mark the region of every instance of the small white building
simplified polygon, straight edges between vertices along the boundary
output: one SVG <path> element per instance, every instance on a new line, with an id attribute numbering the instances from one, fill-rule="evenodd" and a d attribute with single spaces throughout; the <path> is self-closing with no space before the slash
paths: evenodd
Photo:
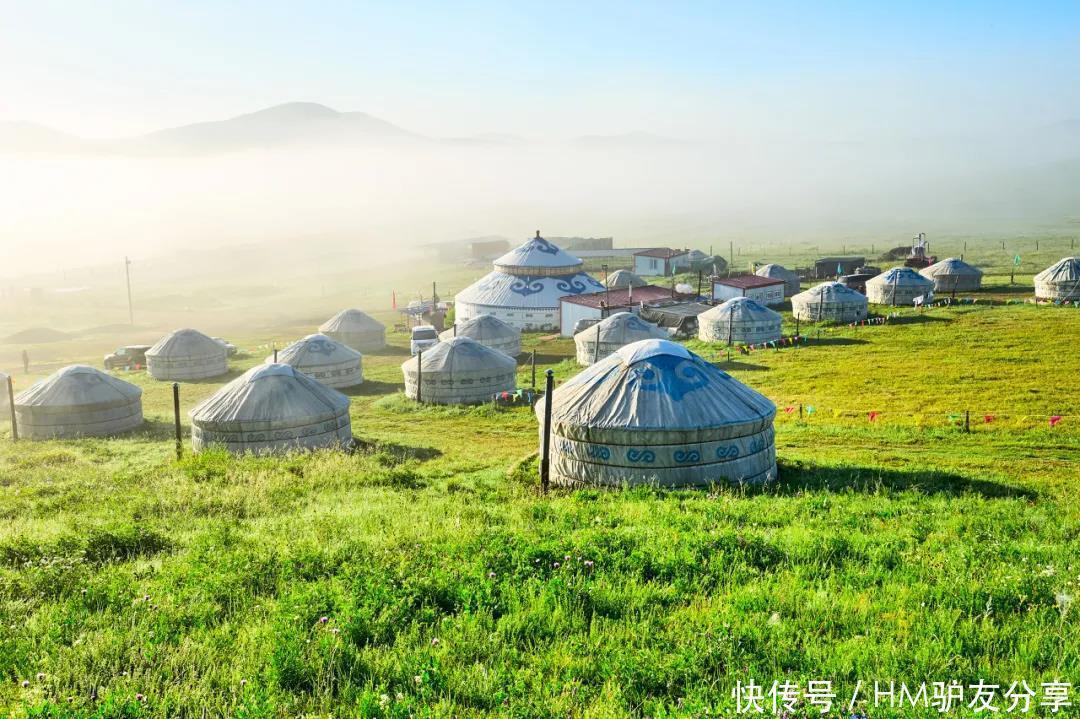
<path id="1" fill-rule="evenodd" d="M 784 301 L 786 282 L 782 279 L 751 275 L 726 278 L 714 278 L 712 291 L 714 301 L 724 301 L 738 297 L 746 297 L 754 300 L 763 305 L 768 306 L 780 304 Z"/>
<path id="2" fill-rule="evenodd" d="M 653 248 L 640 251 L 634 253 L 634 273 L 640 276 L 668 276 L 687 269 L 690 263 L 690 255 L 688 250 L 682 250 L 667 248 Z"/>
<path id="3" fill-rule="evenodd" d="M 670 300 L 674 297 L 672 289 L 651 285 L 640 287 L 630 287 L 576 295 L 568 295 L 560 298 L 560 334 L 564 337 L 572 337 L 577 323 L 582 319 L 600 320 L 613 314 L 627 311 L 636 313 L 642 304 L 648 305 L 659 301 Z"/>

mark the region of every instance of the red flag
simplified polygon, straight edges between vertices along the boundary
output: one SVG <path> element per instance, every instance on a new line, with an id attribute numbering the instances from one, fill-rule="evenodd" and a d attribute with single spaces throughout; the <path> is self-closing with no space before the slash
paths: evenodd
<path id="1" fill-rule="evenodd" d="M 872 422 L 876 420 L 879 414 L 879 412 L 875 411 L 870 411 L 868 414 L 868 420 Z"/>
<path id="2" fill-rule="evenodd" d="M 786 413 L 790 414 L 796 409 L 792 406 L 787 406 L 783 409 Z"/>
<path id="3" fill-rule="evenodd" d="M 985 423 L 989 423 L 993 422 L 996 418 L 993 414 L 988 414 L 984 415 L 984 421 Z"/>
<path id="4" fill-rule="evenodd" d="M 1058 415 L 1054 415 L 1049 418 L 1049 426 L 1052 427 L 1056 426 L 1063 418 Z"/>

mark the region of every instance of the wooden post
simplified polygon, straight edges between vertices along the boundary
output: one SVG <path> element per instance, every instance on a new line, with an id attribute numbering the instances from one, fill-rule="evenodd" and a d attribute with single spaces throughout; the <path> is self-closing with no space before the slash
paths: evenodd
<path id="1" fill-rule="evenodd" d="M 7 381 L 7 392 L 9 405 L 11 428 L 12 441 L 18 441 L 19 439 L 17 420 L 14 398 L 13 381 L 9 375 Z"/>
<path id="2" fill-rule="evenodd" d="M 964 428 L 965 433 L 970 433 L 970 411 L 965 409 Z"/>
<path id="3" fill-rule="evenodd" d="M 276 345 L 273 350 L 273 363 L 277 364 L 278 362 L 278 351 L 276 347 Z"/>
<path id="4" fill-rule="evenodd" d="M 597 363 L 598 359 L 600 339 L 600 322 L 598 322 L 596 326 L 596 333 L 594 349 L 593 354 L 593 364 Z"/>
<path id="5" fill-rule="evenodd" d="M 180 412 L 180 405 L 179 384 L 174 382 L 172 386 L 173 394 L 174 416 L 175 444 L 175 448 L 177 460 L 182 459 L 182 438 Z"/>
<path id="6" fill-rule="evenodd" d="M 803 415 L 804 410 L 803 405 L 800 401 L 799 408 L 799 417 L 802 421 L 804 414 Z"/>
<path id="7" fill-rule="evenodd" d="M 423 378 L 422 367 L 422 350 L 418 350 L 417 355 L 417 395 L 416 399 L 417 403 L 422 402 L 422 382 Z"/>
<path id="8" fill-rule="evenodd" d="M 531 366 L 531 385 L 534 392 L 536 388 L 536 351 L 534 348 L 531 352 L 530 362 Z"/>
<path id="9" fill-rule="evenodd" d="M 550 481 L 550 445 L 552 406 L 554 383 L 554 372 L 549 368 L 546 372 L 546 383 L 544 417 L 542 440 L 541 469 L 541 488 L 544 495 L 548 493 Z"/>

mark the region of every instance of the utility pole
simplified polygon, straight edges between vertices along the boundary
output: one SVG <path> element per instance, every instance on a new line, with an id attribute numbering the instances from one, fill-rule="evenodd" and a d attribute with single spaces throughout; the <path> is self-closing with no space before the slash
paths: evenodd
<path id="1" fill-rule="evenodd" d="M 127 295 L 129 310 L 129 324 L 134 325 L 133 307 L 130 274 L 130 268 L 131 262 L 126 255 L 124 259 L 125 265 L 125 270 L 127 290 Z"/>

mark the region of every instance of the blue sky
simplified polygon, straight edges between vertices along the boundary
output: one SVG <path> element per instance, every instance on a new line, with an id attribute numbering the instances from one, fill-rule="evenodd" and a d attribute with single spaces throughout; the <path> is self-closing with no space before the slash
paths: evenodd
<path id="1" fill-rule="evenodd" d="M 110 2 L 0 0 L 0 120 L 29 120 L 80 133 L 108 136 L 233 115 L 292 100 L 318 101 L 342 110 L 363 110 L 422 133 L 452 135 L 499 131 L 537 137 L 640 131 L 684 137 L 796 135 L 832 139 L 946 135 L 1034 127 L 1080 115 L 1080 2 L 734 3 L 444 3 L 134 1 Z"/>

